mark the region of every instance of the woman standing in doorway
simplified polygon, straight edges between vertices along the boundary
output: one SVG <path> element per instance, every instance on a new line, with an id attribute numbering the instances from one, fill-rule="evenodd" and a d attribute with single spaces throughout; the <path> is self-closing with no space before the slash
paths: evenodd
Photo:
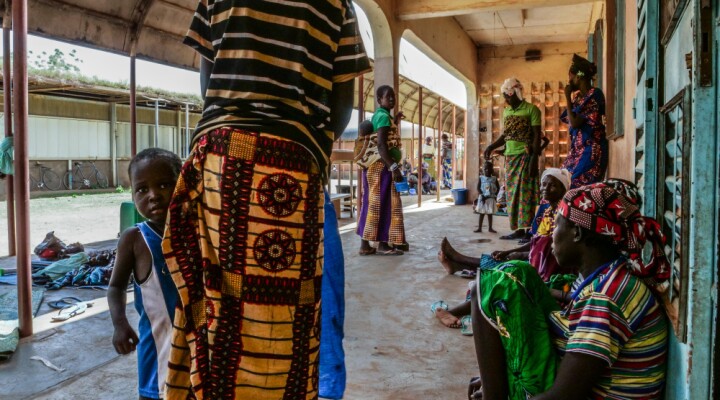
<path id="1" fill-rule="evenodd" d="M 605 112 L 605 97 L 601 90 L 592 86 L 592 80 L 597 72 L 597 66 L 586 59 L 575 54 L 569 71 L 569 82 L 565 89 L 567 108 L 561 115 L 561 121 L 569 125 L 570 146 L 568 154 L 563 166 L 572 173 L 572 188 L 583 186 L 601 181 L 605 175 L 608 163 L 608 144 L 604 122 Z"/>
<path id="2" fill-rule="evenodd" d="M 363 200 L 358 221 L 357 233 L 361 238 L 360 255 L 400 255 L 409 247 L 405 240 L 404 224 L 402 210 L 402 203 L 394 184 L 403 180 L 399 163 L 401 156 L 401 140 L 398 126 L 404 115 L 400 112 L 392 118 L 390 113 L 395 106 L 395 92 L 390 86 L 384 85 L 377 89 L 376 96 L 379 106 L 372 118 L 373 129 L 376 136 L 378 158 L 362 172 Z M 370 242 L 379 242 L 377 249 L 371 247 Z"/>

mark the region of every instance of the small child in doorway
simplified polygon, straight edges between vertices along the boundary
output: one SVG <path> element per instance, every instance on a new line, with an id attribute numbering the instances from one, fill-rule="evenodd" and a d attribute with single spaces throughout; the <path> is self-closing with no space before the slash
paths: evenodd
<path id="1" fill-rule="evenodd" d="M 118 354 L 127 354 L 137 349 L 139 399 L 161 399 L 163 395 L 171 342 L 172 323 L 178 298 L 177 290 L 166 265 L 161 246 L 163 233 L 170 202 L 182 165 L 178 156 L 171 152 L 157 148 L 148 148 L 139 153 L 131 160 L 128 171 L 131 183 L 133 201 L 139 213 L 147 220 L 125 230 L 119 239 L 116 263 L 111 278 L 107 295 L 110 313 L 114 327 L 113 344 Z M 134 279 L 135 308 L 140 316 L 137 334 L 126 319 L 126 290 L 132 275 Z"/>
<path id="2" fill-rule="evenodd" d="M 488 221 L 488 231 L 492 233 L 496 233 L 492 224 L 492 217 L 495 212 L 496 199 L 499 188 L 498 180 L 493 174 L 493 165 L 491 161 L 486 160 L 483 166 L 483 173 L 480 177 L 477 188 L 479 195 L 476 211 L 479 213 L 479 223 L 478 227 L 474 232 L 481 233 L 483 222 L 485 215 L 487 215 Z"/>

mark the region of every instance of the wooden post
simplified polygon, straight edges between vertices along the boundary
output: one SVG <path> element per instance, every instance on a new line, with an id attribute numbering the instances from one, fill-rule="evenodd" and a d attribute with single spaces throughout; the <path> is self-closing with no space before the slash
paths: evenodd
<path id="1" fill-rule="evenodd" d="M 452 188 L 456 188 L 455 178 L 457 170 L 456 169 L 456 144 L 457 146 L 456 137 L 456 105 L 453 105 L 452 124 L 452 162 L 451 180 Z"/>
<path id="2" fill-rule="evenodd" d="M 468 133 L 468 114 L 470 111 L 469 107 L 465 112 L 464 119 L 464 143 L 463 162 L 464 166 L 463 171 L 463 184 L 466 189 L 468 188 L 468 175 L 467 177 L 468 153 L 467 139 Z"/>
<path id="3" fill-rule="evenodd" d="M 416 189 L 418 198 L 418 207 L 421 207 L 422 203 L 422 185 L 423 169 L 422 162 L 423 132 L 424 124 L 422 123 L 423 119 L 423 93 L 422 86 L 419 87 L 418 98 L 419 127 L 418 132 L 419 136 L 418 153 L 418 166 L 417 164 L 418 181 Z"/>
<path id="4" fill-rule="evenodd" d="M 10 10 L 6 10 L 5 16 L 3 22 L 3 80 L 4 102 L 4 128 L 6 137 L 12 137 L 12 93 L 10 45 L 10 23 L 11 19 Z M 12 256 L 16 255 L 16 238 L 14 180 L 13 175 L 7 175 L 6 179 L 6 194 L 7 216 L 8 240 L 8 255 Z"/>
<path id="5" fill-rule="evenodd" d="M 414 153 L 415 155 L 414 148 L 415 126 L 414 122 L 415 121 L 411 122 L 411 127 L 410 148 L 408 154 L 407 152 L 409 161 L 412 165 L 413 157 Z"/>
<path id="6" fill-rule="evenodd" d="M 442 168 L 443 160 L 441 159 L 442 153 L 441 149 L 442 145 L 441 136 L 443 128 L 443 120 L 442 116 L 443 106 L 443 101 L 442 97 L 439 97 L 438 112 L 438 126 L 436 134 L 436 144 L 437 142 L 436 151 L 437 151 L 436 158 L 436 169 L 437 173 L 436 178 L 436 201 L 439 202 L 441 197 L 440 193 L 442 186 Z"/>
<path id="7" fill-rule="evenodd" d="M 27 45 L 27 0 L 16 0 L 12 2 L 13 36 L 13 99 L 15 135 L 14 148 L 14 169 L 15 177 L 14 182 L 17 218 L 16 224 L 17 234 L 17 279 L 19 328 L 20 338 L 33 335 L 32 285 L 31 266 L 29 188 L 28 107 Z"/>
<path id="8" fill-rule="evenodd" d="M 364 119 L 364 75 L 360 75 L 358 78 L 358 139 L 360 132 L 360 125 Z M 359 218 L 362 205 L 363 201 L 363 187 L 364 181 L 362 177 L 363 172 L 361 168 L 358 168 L 358 189 L 356 201 L 357 205 L 358 213 L 358 218 Z M 352 190 L 351 188 L 351 219 L 352 217 Z M 352 175 L 352 168 L 351 173 Z"/>
<path id="9" fill-rule="evenodd" d="M 131 157 L 135 156 L 137 152 L 137 127 L 136 98 L 136 59 L 134 53 L 130 58 L 130 129 Z"/>

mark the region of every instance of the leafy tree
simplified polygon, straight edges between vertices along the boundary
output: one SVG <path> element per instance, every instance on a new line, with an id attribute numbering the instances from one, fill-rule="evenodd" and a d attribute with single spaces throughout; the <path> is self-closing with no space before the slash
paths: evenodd
<path id="1" fill-rule="evenodd" d="M 80 68 L 76 65 L 82 63 L 83 61 L 77 57 L 76 50 L 74 49 L 67 54 L 56 47 L 50 55 L 45 51 L 39 54 L 29 51 L 30 59 L 28 60 L 36 69 L 45 70 L 56 72 L 61 72 L 80 73 Z"/>

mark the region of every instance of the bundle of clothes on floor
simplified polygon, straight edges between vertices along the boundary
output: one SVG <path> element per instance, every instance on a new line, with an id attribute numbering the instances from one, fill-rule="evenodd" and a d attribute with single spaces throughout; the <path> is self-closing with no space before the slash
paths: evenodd
<path id="1" fill-rule="evenodd" d="M 32 261 L 32 273 L 33 284 L 45 286 L 47 290 L 57 290 L 67 286 L 80 287 L 86 287 L 90 286 L 107 287 L 115 263 L 116 249 L 97 251 L 85 251 L 84 246 L 78 243 L 67 245 L 55 236 L 53 232 L 49 232 L 44 239 L 33 251 L 40 259 Z"/>

